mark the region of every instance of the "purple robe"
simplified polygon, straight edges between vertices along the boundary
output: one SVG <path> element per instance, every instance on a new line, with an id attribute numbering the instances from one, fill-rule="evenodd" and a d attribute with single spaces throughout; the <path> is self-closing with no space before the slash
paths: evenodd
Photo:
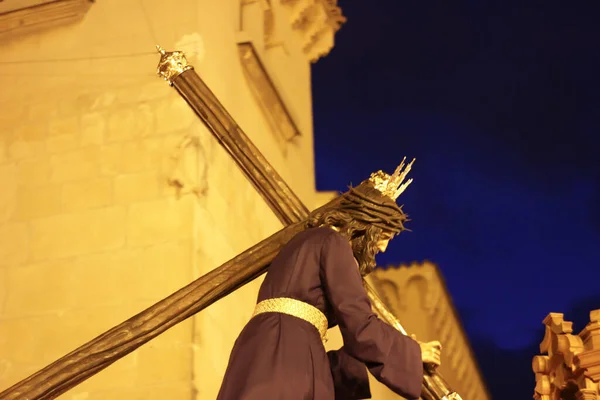
<path id="1" fill-rule="evenodd" d="M 251 319 L 235 342 L 219 395 L 217 400 L 311 400 L 366 399 L 371 397 L 367 369 L 378 379 L 396 393 L 413 400 L 420 396 L 423 377 L 423 366 L 419 344 L 382 321 L 373 313 L 349 242 L 341 234 L 327 227 L 309 229 L 296 235 L 278 254 L 271 265 L 259 292 L 258 301 L 281 297 L 293 298 L 315 306 L 325 314 L 331 327 L 339 324 L 345 346 L 336 351 L 326 352 L 319 333 L 313 325 L 299 318 L 279 313 L 260 314 Z"/>

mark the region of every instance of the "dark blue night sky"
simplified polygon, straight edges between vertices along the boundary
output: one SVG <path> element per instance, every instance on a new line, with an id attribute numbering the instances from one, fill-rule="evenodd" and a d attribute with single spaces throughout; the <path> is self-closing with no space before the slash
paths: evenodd
<path id="1" fill-rule="evenodd" d="M 527 1 L 401 2 L 396 0 L 360 1 L 339 1 L 348 21 L 337 34 L 334 50 L 313 67 L 313 81 L 317 178 L 318 190 L 344 190 L 350 182 L 357 184 L 378 168 L 391 172 L 404 156 L 418 158 L 411 174 L 415 181 L 401 199 L 411 220 L 408 231 L 392 242 L 387 252 L 378 258 L 380 265 L 397 264 L 428 259 L 441 267 L 494 398 L 530 399 L 535 385 L 530 362 L 543 335 L 541 320 L 550 312 L 565 312 L 578 332 L 588 320 L 588 312 L 600 306 L 599 274 L 600 234 L 600 3 L 596 1 Z M 507 370 L 513 377 L 507 385 Z"/>

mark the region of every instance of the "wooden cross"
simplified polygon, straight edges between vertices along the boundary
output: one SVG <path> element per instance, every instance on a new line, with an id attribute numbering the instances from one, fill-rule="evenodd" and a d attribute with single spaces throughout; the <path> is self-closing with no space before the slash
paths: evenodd
<path id="1" fill-rule="evenodd" d="M 32 399 L 53 399 L 102 370 L 147 342 L 266 272 L 271 262 L 281 248 L 295 235 L 305 229 L 305 219 L 310 212 L 241 129 L 192 67 L 181 52 L 167 52 L 156 46 L 161 55 L 157 73 L 177 90 L 232 157 L 280 220 L 286 227 L 229 261 L 126 321 L 118 325 L 25 379 L 17 383 L 0 394 L 1 400 Z M 451 390 L 441 376 L 432 368 L 426 368 L 422 390 L 422 400 L 461 400 L 460 396 Z M 404 331 L 400 323 L 370 287 L 366 285 L 367 293 L 380 317 L 398 329 Z M 335 207 L 339 200 L 334 199 L 320 209 Z"/>

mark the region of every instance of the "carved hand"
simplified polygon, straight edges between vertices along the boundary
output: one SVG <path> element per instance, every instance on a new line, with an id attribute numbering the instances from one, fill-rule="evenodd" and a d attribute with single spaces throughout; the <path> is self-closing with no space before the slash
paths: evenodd
<path id="1" fill-rule="evenodd" d="M 421 342 L 416 339 L 415 335 L 411 335 L 412 338 L 417 341 L 421 349 L 422 355 L 422 359 L 423 363 L 431 365 L 437 367 L 441 365 L 441 354 L 442 346 L 439 341 Z"/>

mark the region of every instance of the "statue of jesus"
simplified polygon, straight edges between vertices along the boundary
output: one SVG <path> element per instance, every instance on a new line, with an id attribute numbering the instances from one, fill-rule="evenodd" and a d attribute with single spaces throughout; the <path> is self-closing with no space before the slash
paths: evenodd
<path id="1" fill-rule="evenodd" d="M 403 170 L 404 161 L 391 176 L 380 171 L 342 195 L 336 207 L 314 212 L 308 217 L 307 228 L 289 241 L 274 259 L 260 289 L 254 314 L 237 339 L 231 354 L 227 370 L 217 400 L 310 400 L 367 399 L 371 397 L 367 370 L 394 392 L 408 399 L 420 398 L 423 377 L 423 363 L 440 364 L 441 344 L 437 342 L 422 343 L 402 334 L 378 318 L 373 311 L 362 280 L 376 266 L 375 255 L 386 250 L 389 241 L 405 229 L 406 215 L 395 201 L 412 180 L 403 183 L 412 163 Z M 345 345 L 338 350 L 326 352 L 324 345 L 327 329 L 338 325 Z"/>

